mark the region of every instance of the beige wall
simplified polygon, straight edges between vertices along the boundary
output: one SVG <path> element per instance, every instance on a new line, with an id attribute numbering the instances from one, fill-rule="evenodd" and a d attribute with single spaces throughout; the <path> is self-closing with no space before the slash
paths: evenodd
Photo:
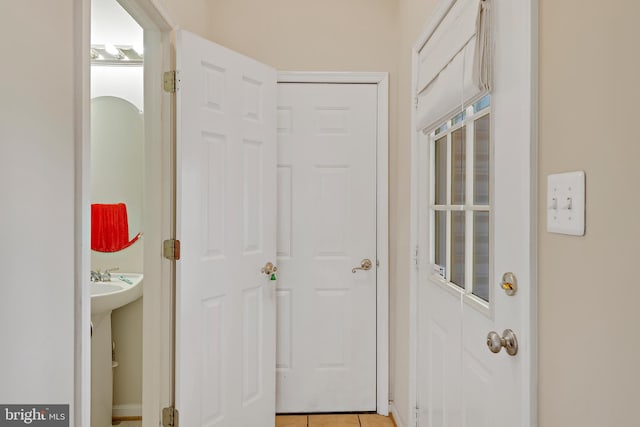
<path id="1" fill-rule="evenodd" d="M 540 425 L 544 427 L 571 425 L 589 427 L 637 425 L 638 420 L 636 407 L 640 380 L 639 356 L 640 288 L 636 282 L 636 270 L 640 257 L 640 222 L 638 218 L 637 185 L 640 181 L 640 143 L 635 127 L 640 88 L 636 82 L 640 73 L 638 42 L 640 35 L 640 2 L 633 0 L 614 0 L 607 2 L 592 0 L 540 0 L 540 174 L 539 247 Z M 584 169 L 587 181 L 586 236 L 574 237 L 550 234 L 545 231 L 546 176 L 551 173 Z"/>
<path id="2" fill-rule="evenodd" d="M 73 0 L 34 0 L 29 2 L 0 1 L 0 28 L 2 68 L 0 82 L 0 177 L 2 201 L 0 212 L 0 268 L 3 274 L 0 289 L 0 402 L 17 404 L 46 403 L 72 404 L 74 397 L 74 332 L 75 236 L 80 219 L 76 215 L 74 191 L 75 165 L 75 82 L 83 80 L 75 65 L 74 46 L 79 35 L 76 31 L 74 16 L 77 10 Z M 51 40 L 63 48 L 42 49 Z M 85 330 L 88 334 L 88 318 Z"/>
<path id="3" fill-rule="evenodd" d="M 162 11 L 171 22 L 169 23 L 175 26 L 193 32 L 202 36 L 205 36 L 207 32 L 209 12 L 208 0 L 150 0 Z"/>
<path id="4" fill-rule="evenodd" d="M 394 52 L 397 45 L 396 24 L 396 0 L 328 0 L 324 1 L 300 0 L 211 0 L 209 29 L 207 36 L 214 41 L 272 66 L 278 70 L 379 71 L 395 72 Z M 392 91 L 396 89 L 392 80 Z"/>

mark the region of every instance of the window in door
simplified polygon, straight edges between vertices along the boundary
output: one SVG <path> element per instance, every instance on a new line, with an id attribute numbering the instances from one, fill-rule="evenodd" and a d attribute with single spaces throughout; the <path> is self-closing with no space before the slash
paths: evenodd
<path id="1" fill-rule="evenodd" d="M 464 296 L 466 302 L 488 310 L 491 299 L 489 282 L 491 261 L 490 229 L 491 223 L 490 171 L 491 155 L 490 110 L 490 96 L 486 95 L 448 120 L 429 134 L 431 173 L 430 201 L 431 251 L 432 277 L 436 283 Z"/>

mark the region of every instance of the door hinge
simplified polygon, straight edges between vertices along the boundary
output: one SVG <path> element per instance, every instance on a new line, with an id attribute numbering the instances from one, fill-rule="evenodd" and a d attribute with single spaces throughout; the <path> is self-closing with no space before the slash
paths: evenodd
<path id="1" fill-rule="evenodd" d="M 418 109 L 419 102 L 419 98 L 417 96 L 413 98 L 414 102 L 414 109 Z"/>
<path id="2" fill-rule="evenodd" d="M 415 407 L 415 423 L 415 427 L 418 427 L 419 425 L 419 416 L 420 412 L 418 407 Z"/>
<path id="3" fill-rule="evenodd" d="M 413 260 L 415 265 L 418 266 L 419 264 L 419 248 L 417 245 L 414 249 Z"/>
<path id="4" fill-rule="evenodd" d="M 165 92 L 171 93 L 175 93 L 178 89 L 178 83 L 177 72 L 174 70 L 170 71 L 164 72 L 163 80 L 164 84 L 163 85 Z"/>
<path id="5" fill-rule="evenodd" d="M 162 411 L 162 427 L 179 427 L 179 415 L 178 410 L 174 407 L 165 407 Z"/>
<path id="6" fill-rule="evenodd" d="M 167 259 L 176 261 L 180 259 L 180 241 L 176 239 L 168 239 L 163 242 L 163 256 Z"/>

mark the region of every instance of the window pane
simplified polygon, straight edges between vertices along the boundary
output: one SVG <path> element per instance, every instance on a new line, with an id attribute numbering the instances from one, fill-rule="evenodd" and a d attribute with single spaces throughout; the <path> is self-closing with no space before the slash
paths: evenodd
<path id="1" fill-rule="evenodd" d="M 452 187 L 451 204 L 456 205 L 461 205 L 465 204 L 466 152 L 466 144 L 465 139 L 466 131 L 466 127 L 463 127 L 452 133 Z"/>
<path id="2" fill-rule="evenodd" d="M 482 212 L 474 211 L 473 248 L 473 294 L 486 301 L 489 302 L 489 263 L 490 259 L 489 252 L 489 229 L 490 225 L 489 220 L 489 212 Z"/>
<path id="3" fill-rule="evenodd" d="M 446 266 L 446 211 L 435 211 L 435 236 L 434 242 L 435 260 L 435 264 L 441 267 L 441 271 L 445 272 Z M 443 277 L 447 277 L 444 274 Z"/>
<path id="4" fill-rule="evenodd" d="M 452 120 L 452 125 L 454 125 L 462 121 L 466 118 L 466 112 L 464 111 L 456 115 Z"/>
<path id="5" fill-rule="evenodd" d="M 435 141 L 435 204 L 440 205 L 446 204 L 446 189 L 447 181 L 446 183 L 447 171 L 447 160 L 446 137 L 445 138 L 441 138 Z"/>
<path id="6" fill-rule="evenodd" d="M 490 116 L 487 115 L 475 121 L 474 126 L 474 205 L 489 205 L 490 175 Z"/>
<path id="7" fill-rule="evenodd" d="M 451 282 L 465 289 L 465 211 L 455 211 L 451 213 L 452 217 L 451 256 Z"/>
<path id="8" fill-rule="evenodd" d="M 448 123 L 444 123 L 444 124 L 440 126 L 440 127 L 435 130 L 435 135 L 437 135 L 447 130 L 448 128 Z"/>
<path id="9" fill-rule="evenodd" d="M 490 105 L 490 95 L 485 95 L 485 96 L 475 103 L 473 105 L 474 112 L 478 112 L 486 108 Z"/>

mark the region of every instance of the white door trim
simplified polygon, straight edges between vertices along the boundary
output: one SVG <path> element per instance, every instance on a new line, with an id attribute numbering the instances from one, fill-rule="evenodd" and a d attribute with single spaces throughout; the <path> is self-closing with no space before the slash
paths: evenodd
<path id="1" fill-rule="evenodd" d="M 173 175 L 171 137 L 171 96 L 162 91 L 162 72 L 171 69 L 171 31 L 174 26 L 163 10 L 159 9 L 153 0 L 117 0 L 144 29 L 145 47 L 144 93 L 145 117 L 145 181 L 147 185 L 144 203 L 145 245 L 144 266 L 145 282 L 159 285 L 146 287 L 143 308 L 143 425 L 147 427 L 160 425 L 161 408 L 172 404 L 171 352 L 172 326 L 171 310 L 173 274 L 172 263 L 160 257 L 153 248 L 160 248 L 163 238 L 168 238 L 172 232 L 172 179 Z M 90 134 L 90 62 L 88 53 L 90 45 L 90 0 L 76 0 L 76 68 L 81 78 L 76 79 L 75 87 L 77 98 L 75 114 L 76 118 L 76 219 L 75 340 L 75 392 L 73 409 L 75 426 L 88 426 L 90 422 L 91 343 L 89 334 L 90 314 L 90 297 L 86 279 L 90 270 L 90 193 Z"/>
<path id="2" fill-rule="evenodd" d="M 75 98 L 74 113 L 75 195 L 75 225 L 74 248 L 75 253 L 74 304 L 74 360 L 74 403 L 71 409 L 73 422 L 71 425 L 79 426 L 90 425 L 91 415 L 91 345 L 90 330 L 91 318 L 90 291 L 85 280 L 90 274 L 90 156 L 90 58 L 88 54 L 90 47 L 90 0 L 75 0 L 74 5 L 74 34 L 74 69 L 77 74 L 74 86 Z"/>
<path id="3" fill-rule="evenodd" d="M 376 84 L 378 97 L 377 146 L 377 257 L 380 264 L 377 270 L 377 333 L 376 347 L 377 367 L 376 377 L 377 387 L 377 412 L 382 415 L 388 415 L 389 405 L 389 289 L 388 240 L 388 111 L 388 73 L 384 72 L 290 72 L 278 72 L 278 83 L 333 83 Z"/>
<path id="4" fill-rule="evenodd" d="M 538 425 L 538 367 L 537 273 L 538 229 L 537 225 L 538 211 L 537 189 L 538 159 L 538 67 L 539 60 L 538 50 L 538 0 L 522 0 L 526 3 L 524 19 L 529 25 L 524 47 L 530 60 L 528 70 L 528 97 L 522 100 L 519 110 L 513 112 L 528 126 L 530 149 L 530 182 L 528 198 L 529 206 L 528 210 L 530 226 L 529 232 L 530 242 L 529 277 L 525 278 L 531 285 L 527 291 L 529 304 L 523 317 L 529 321 L 529 327 L 525 335 L 529 341 L 526 357 L 531 357 L 527 362 L 530 367 L 529 375 L 524 380 L 528 390 L 528 401 L 523 403 L 522 426 L 533 427 Z M 408 267 L 410 272 L 409 305 L 410 320 L 409 341 L 410 360 L 409 365 L 409 404 L 408 425 L 416 425 L 417 392 L 418 306 L 418 240 L 419 174 L 419 133 L 416 129 L 416 111 L 414 107 L 411 118 L 411 174 L 410 197 L 410 250 Z M 419 61 L 419 52 L 427 41 L 429 35 L 457 0 L 439 0 L 434 12 L 425 24 L 421 33 L 412 49 L 412 97 L 417 91 L 417 73 Z"/>

